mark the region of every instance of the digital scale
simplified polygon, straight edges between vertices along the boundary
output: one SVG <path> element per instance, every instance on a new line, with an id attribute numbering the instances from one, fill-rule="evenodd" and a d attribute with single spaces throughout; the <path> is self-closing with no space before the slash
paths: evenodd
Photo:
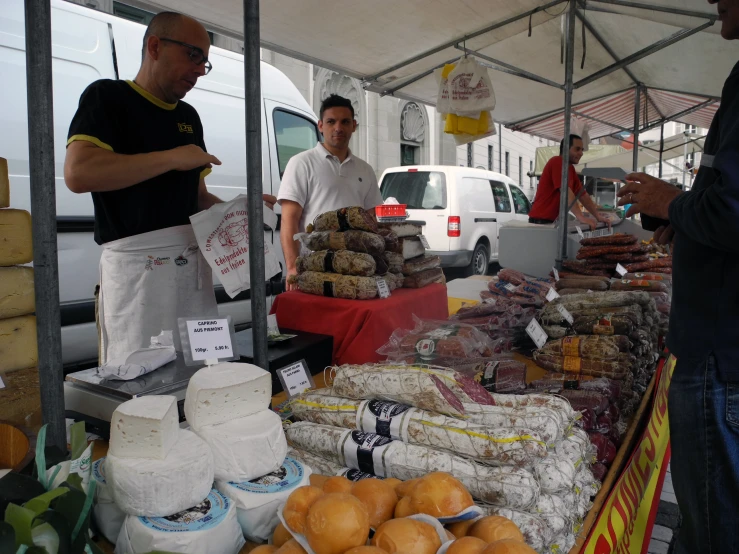
<path id="1" fill-rule="evenodd" d="M 184 406 L 185 393 L 190 379 L 194 373 L 204 366 L 186 366 L 183 354 L 179 351 L 175 360 L 143 376 L 127 381 L 104 379 L 97 374 L 97 367 L 68 374 L 65 379 L 64 390 L 66 417 L 86 422 L 88 430 L 104 437 L 108 436 L 111 417 L 118 405 L 135 397 L 149 395 L 171 395 L 177 398 L 181 425 L 185 425 Z M 284 329 L 283 333 L 297 335 L 292 339 L 282 342 L 269 344 L 268 353 L 269 370 L 272 375 L 272 389 L 273 395 L 283 390 L 277 374 L 278 370 L 302 360 L 311 375 L 319 374 L 332 364 L 333 337 Z M 236 332 L 236 350 L 242 362 L 253 363 L 252 330 Z"/>

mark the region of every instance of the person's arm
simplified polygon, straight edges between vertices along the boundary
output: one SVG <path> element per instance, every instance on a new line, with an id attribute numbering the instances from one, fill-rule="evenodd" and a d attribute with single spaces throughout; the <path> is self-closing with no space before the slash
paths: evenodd
<path id="1" fill-rule="evenodd" d="M 597 227 L 597 222 L 592 219 L 582 212 L 579 205 L 576 201 L 576 195 L 571 188 L 568 188 L 568 206 L 572 206 L 570 210 L 579 222 L 589 226 L 592 231 Z"/>
<path id="2" fill-rule="evenodd" d="M 296 260 L 300 252 L 300 243 L 293 238 L 299 231 L 299 223 L 303 212 L 303 208 L 299 203 L 288 200 L 280 200 L 282 214 L 280 232 L 280 239 L 284 257 L 286 263 L 287 277 L 297 274 L 296 264 Z M 287 290 L 293 290 L 295 287 L 287 283 Z"/>
<path id="3" fill-rule="evenodd" d="M 224 202 L 222 200 L 208 191 L 205 182 L 205 175 L 208 174 L 204 171 L 201 175 L 198 191 L 198 208 L 200 211 L 209 209 L 211 207 L 215 204 Z"/>
<path id="4" fill-rule="evenodd" d="M 608 228 L 611 229 L 611 224 L 610 220 L 606 217 L 600 215 L 598 211 L 598 207 L 592 199 L 587 192 L 583 192 L 579 200 L 583 205 L 593 216 L 597 221 L 607 224 Z"/>
<path id="5" fill-rule="evenodd" d="M 186 171 L 210 164 L 220 165 L 220 161 L 214 156 L 205 152 L 198 145 L 187 145 L 164 151 L 131 155 L 119 154 L 85 140 L 77 140 L 68 144 L 64 167 L 64 174 L 66 185 L 72 192 L 79 193 L 114 191 L 132 186 L 172 170 Z"/>

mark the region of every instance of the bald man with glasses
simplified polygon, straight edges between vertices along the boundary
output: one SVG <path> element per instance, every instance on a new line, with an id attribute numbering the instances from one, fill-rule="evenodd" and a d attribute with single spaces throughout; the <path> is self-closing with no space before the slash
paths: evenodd
<path id="1" fill-rule="evenodd" d="M 95 214 L 94 238 L 103 248 L 97 297 L 100 362 L 115 360 L 149 344 L 150 338 L 167 329 L 173 330 L 178 347 L 177 317 L 210 317 L 218 314 L 212 282 L 212 273 L 199 252 L 188 217 L 221 201 L 206 190 L 205 179 L 213 165 L 220 165 L 218 158 L 206 151 L 202 124 L 196 110 L 182 100 L 213 67 L 209 60 L 210 38 L 205 28 L 194 19 L 172 12 L 163 12 L 153 18 L 144 35 L 141 66 L 134 80 L 98 80 L 84 91 L 69 130 L 64 175 L 67 187 L 74 193 L 91 193 Z M 266 196 L 267 205 L 274 204 L 274 197 Z"/>

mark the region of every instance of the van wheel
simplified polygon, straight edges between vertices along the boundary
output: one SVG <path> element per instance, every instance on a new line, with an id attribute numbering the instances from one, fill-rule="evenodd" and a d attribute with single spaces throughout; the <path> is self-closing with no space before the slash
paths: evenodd
<path id="1" fill-rule="evenodd" d="M 485 275 L 487 272 L 489 264 L 489 254 L 486 246 L 482 243 L 478 243 L 476 246 L 470 263 L 465 270 L 465 276 L 481 275 Z"/>

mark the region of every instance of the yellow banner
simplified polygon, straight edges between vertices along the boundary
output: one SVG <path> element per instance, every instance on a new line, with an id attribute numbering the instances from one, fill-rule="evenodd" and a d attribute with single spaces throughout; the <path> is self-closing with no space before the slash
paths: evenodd
<path id="1" fill-rule="evenodd" d="M 675 364 L 675 358 L 671 356 L 663 366 L 649 420 L 636 450 L 624 469 L 602 509 L 581 552 L 585 554 L 641 554 L 647 551 L 648 541 L 646 537 L 648 529 L 650 537 L 659 498 L 656 492 L 658 487 L 661 489 L 667 462 L 665 458 L 669 447 L 669 432 L 667 403 L 669 387 Z"/>

